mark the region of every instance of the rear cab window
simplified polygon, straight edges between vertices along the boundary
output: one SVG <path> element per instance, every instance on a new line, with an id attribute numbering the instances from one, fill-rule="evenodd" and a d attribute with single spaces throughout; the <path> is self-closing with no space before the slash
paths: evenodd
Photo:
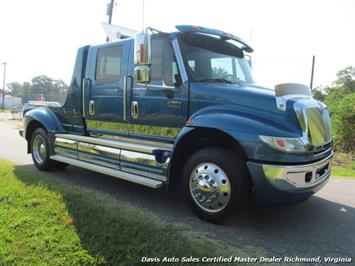
<path id="1" fill-rule="evenodd" d="M 106 47 L 98 49 L 96 65 L 95 80 L 99 82 L 103 82 L 108 83 L 112 82 L 119 81 L 121 76 L 122 53 L 122 46 L 112 46 L 110 47 Z"/>

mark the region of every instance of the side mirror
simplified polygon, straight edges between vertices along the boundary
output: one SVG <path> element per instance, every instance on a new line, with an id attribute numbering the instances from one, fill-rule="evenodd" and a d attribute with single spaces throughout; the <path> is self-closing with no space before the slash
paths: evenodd
<path id="1" fill-rule="evenodd" d="M 246 60 L 248 63 L 251 69 L 252 67 L 252 60 L 250 55 L 249 54 L 245 54 L 247 55 L 244 55 Z"/>
<path id="2" fill-rule="evenodd" d="M 146 65 L 144 66 L 136 66 L 135 69 L 135 78 L 137 83 L 149 83 L 150 81 L 150 67 Z"/>
<path id="3" fill-rule="evenodd" d="M 149 34 L 145 33 L 141 33 L 136 35 L 135 40 L 135 51 L 134 55 L 135 69 L 135 78 L 138 83 L 149 83 L 150 81 L 150 76 L 151 54 L 151 37 Z"/>

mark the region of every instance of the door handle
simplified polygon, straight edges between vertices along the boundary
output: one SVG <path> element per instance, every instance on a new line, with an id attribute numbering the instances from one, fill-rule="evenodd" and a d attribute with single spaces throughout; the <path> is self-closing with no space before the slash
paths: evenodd
<path id="1" fill-rule="evenodd" d="M 131 114 L 132 118 L 137 119 L 138 117 L 139 110 L 138 107 L 138 102 L 136 101 L 132 101 L 131 106 Z"/>
<path id="2" fill-rule="evenodd" d="M 90 100 L 89 103 L 89 113 L 90 115 L 94 115 L 95 113 L 95 107 L 94 100 Z"/>

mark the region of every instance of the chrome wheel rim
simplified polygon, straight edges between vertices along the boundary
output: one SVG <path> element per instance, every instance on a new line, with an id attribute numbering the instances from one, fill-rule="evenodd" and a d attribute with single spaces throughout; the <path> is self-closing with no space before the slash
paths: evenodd
<path id="1" fill-rule="evenodd" d="M 44 161 L 46 157 L 47 152 L 46 147 L 46 143 L 42 135 L 36 135 L 33 141 L 32 152 L 33 150 L 33 155 L 37 163 L 42 164 Z"/>
<path id="2" fill-rule="evenodd" d="M 189 185 L 191 194 L 193 199 L 198 206 L 205 211 L 214 213 L 223 210 L 228 204 L 230 200 L 231 196 L 231 186 L 229 178 L 221 168 L 215 164 L 206 162 L 197 165 L 193 170 L 190 176 L 190 180 Z"/>

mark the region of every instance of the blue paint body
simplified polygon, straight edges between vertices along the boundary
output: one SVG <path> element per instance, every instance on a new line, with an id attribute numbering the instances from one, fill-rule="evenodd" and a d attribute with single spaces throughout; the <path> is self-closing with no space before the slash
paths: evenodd
<path id="1" fill-rule="evenodd" d="M 25 114 L 25 130 L 32 121 L 38 121 L 51 133 L 64 132 L 83 135 L 98 134 L 127 137 L 144 140 L 175 144 L 172 157 L 174 161 L 174 152 L 186 134 L 191 134 L 195 129 L 208 128 L 215 129 L 228 135 L 238 142 L 245 152 L 249 163 L 250 176 L 252 177 L 256 200 L 258 204 L 301 201 L 307 198 L 320 188 L 324 183 L 309 189 L 295 193 L 291 192 L 279 191 L 268 183 L 261 168 L 261 163 L 290 164 L 302 164 L 314 161 L 313 154 L 308 152 L 298 154 L 284 153 L 271 148 L 260 141 L 260 135 L 285 137 L 289 138 L 302 137 L 302 131 L 292 107 L 293 101 L 288 101 L 286 111 L 281 111 L 276 107 L 275 91 L 249 84 L 240 85 L 236 84 L 197 82 L 190 79 L 182 81 L 179 85 L 172 89 L 154 89 L 134 83 L 134 65 L 133 61 L 134 39 L 127 39 L 116 42 L 108 43 L 96 46 L 86 46 L 79 49 L 74 69 L 73 77 L 66 102 L 61 108 L 48 108 L 38 107 Z M 113 47 L 118 45 L 122 47 L 122 62 L 120 72 L 120 79 L 114 82 L 96 82 L 95 78 L 97 57 L 99 49 L 107 47 Z M 135 131 L 136 125 L 181 128 L 180 132 L 176 137 L 145 135 Z M 114 122 L 126 125 L 125 129 L 118 131 L 96 128 L 87 128 L 86 123 L 90 120 L 109 122 Z M 203 28 L 202 32 L 217 35 L 224 38 L 235 40 L 243 44 L 246 51 L 253 50 L 237 37 L 219 31 L 215 31 Z M 127 76 L 131 77 L 129 89 L 127 93 L 127 119 L 123 120 L 123 92 L 124 80 Z M 139 119 L 133 119 L 130 114 L 131 101 L 139 102 Z M 177 28 L 183 32 L 197 32 L 200 30 L 189 26 L 181 26 Z M 90 100 L 95 101 L 95 114 L 89 114 L 88 105 Z M 179 33 L 171 33 L 168 37 L 170 41 L 179 40 Z M 170 108 L 168 102 L 173 100 L 179 102 L 179 108 Z M 177 59 L 184 58 L 180 51 L 174 51 Z M 186 65 L 179 64 L 180 71 L 186 71 Z M 151 85 L 160 85 L 153 81 Z M 192 122 L 186 126 L 188 120 Z"/>

